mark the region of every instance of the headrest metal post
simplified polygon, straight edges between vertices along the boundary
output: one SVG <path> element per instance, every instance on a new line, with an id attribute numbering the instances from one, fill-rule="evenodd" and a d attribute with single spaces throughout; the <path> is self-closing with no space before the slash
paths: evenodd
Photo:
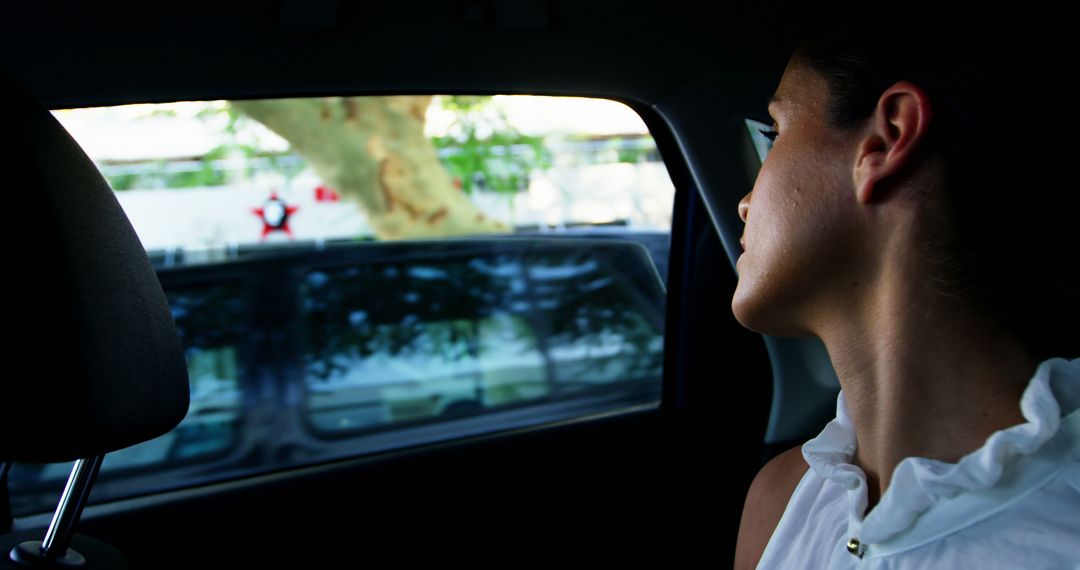
<path id="1" fill-rule="evenodd" d="M 10 560 L 33 567 L 77 567 L 86 565 L 84 557 L 79 553 L 69 549 L 77 523 L 87 502 L 105 455 L 99 455 L 90 458 L 77 460 L 74 465 L 43 541 L 34 541 L 24 542 L 15 547 L 10 554 Z"/>
<path id="2" fill-rule="evenodd" d="M 105 455 L 99 455 L 86 459 L 80 459 L 75 463 L 42 544 L 42 552 L 45 558 L 50 559 L 62 558 L 66 553 L 76 525 L 87 502 Z"/>

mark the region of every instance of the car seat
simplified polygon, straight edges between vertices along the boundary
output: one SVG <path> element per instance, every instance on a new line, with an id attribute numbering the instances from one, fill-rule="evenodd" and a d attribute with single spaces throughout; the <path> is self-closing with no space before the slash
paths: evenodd
<path id="1" fill-rule="evenodd" d="M 77 462 L 43 541 L 39 532 L 21 528 L 0 536 L 0 567 L 108 567 L 123 566 L 123 556 L 107 545 L 73 532 L 105 454 L 160 436 L 175 427 L 185 416 L 189 402 L 189 385 L 183 352 L 167 301 L 142 245 L 109 186 L 90 159 L 50 113 L 12 80 L 0 74 L 0 106 L 8 144 L 0 159 L 6 193 L 2 210 L 8 231 L 5 276 L 9 292 L 8 339 L 3 349 L 8 368 L 0 404 L 0 462 Z"/>

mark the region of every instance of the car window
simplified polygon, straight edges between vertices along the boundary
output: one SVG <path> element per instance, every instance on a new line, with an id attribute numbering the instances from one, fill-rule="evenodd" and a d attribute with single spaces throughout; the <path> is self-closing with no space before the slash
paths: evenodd
<path id="1" fill-rule="evenodd" d="M 544 97 L 404 96 L 196 102 L 54 111 L 107 178 L 158 272 L 184 347 L 191 386 L 191 408 L 179 426 L 163 437 L 106 455 L 91 501 L 99 502 L 376 452 L 617 411 L 658 406 L 662 371 L 664 292 L 674 188 L 647 128 L 628 106 L 605 100 Z M 51 510 L 71 464 L 16 465 L 10 475 L 12 510 L 18 516 Z M 605 249 L 611 241 L 637 243 L 648 271 Z M 492 240 L 480 249 L 468 243 L 479 236 Z"/>
<path id="2" fill-rule="evenodd" d="M 772 146 L 772 140 L 764 134 L 773 128 L 769 125 L 754 119 L 746 118 L 745 124 L 751 137 L 759 162 L 764 162 L 765 157 Z"/>

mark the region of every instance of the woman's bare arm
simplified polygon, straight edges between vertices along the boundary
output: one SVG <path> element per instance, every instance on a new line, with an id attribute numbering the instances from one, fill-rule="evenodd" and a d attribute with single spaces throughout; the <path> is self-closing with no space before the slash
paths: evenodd
<path id="1" fill-rule="evenodd" d="M 756 567 L 796 487 L 808 468 L 802 455 L 800 446 L 783 452 L 771 460 L 759 471 L 748 492 L 742 515 L 738 537 L 735 562 L 735 570 L 751 570 Z"/>

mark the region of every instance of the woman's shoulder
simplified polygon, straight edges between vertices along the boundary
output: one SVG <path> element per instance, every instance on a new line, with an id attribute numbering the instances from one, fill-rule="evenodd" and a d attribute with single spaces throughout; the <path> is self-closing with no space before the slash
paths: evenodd
<path id="1" fill-rule="evenodd" d="M 796 488 L 808 469 L 801 450 L 801 446 L 797 446 L 776 456 L 761 468 L 750 487 L 744 505 L 738 538 L 735 567 L 739 569 L 756 567 Z"/>

